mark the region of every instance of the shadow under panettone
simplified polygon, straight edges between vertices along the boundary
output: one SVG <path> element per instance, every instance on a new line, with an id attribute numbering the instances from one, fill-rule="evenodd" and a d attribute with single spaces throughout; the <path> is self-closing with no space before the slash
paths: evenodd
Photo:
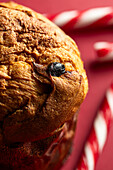
<path id="1" fill-rule="evenodd" d="M 62 165 L 63 164 L 70 153 L 70 152 L 72 145 L 75 132 L 75 130 L 77 118 L 76 113 L 75 115 L 71 121 L 67 122 L 52 136 L 48 137 L 48 138 L 33 142 L 23 143 L 25 144 L 20 143 L 8 146 L 4 145 L 0 148 L 0 169 L 3 170 L 25 170 L 23 169 L 31 170 L 35 170 L 39 169 L 44 170 L 52 170 L 54 167 L 54 170 L 58 170 Z"/>

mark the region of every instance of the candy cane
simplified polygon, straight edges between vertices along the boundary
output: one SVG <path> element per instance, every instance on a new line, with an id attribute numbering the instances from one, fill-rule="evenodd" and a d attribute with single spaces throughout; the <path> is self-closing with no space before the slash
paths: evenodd
<path id="1" fill-rule="evenodd" d="M 94 8 L 82 11 L 77 11 L 77 10 L 61 12 L 56 14 L 51 15 L 47 14 L 45 16 L 53 22 L 60 27 L 65 31 L 76 29 L 89 28 L 97 27 L 101 27 L 106 26 L 113 25 L 113 7 L 101 7 L 97 8 Z"/>
<path id="2" fill-rule="evenodd" d="M 97 59 L 100 61 L 106 61 L 113 60 L 113 43 L 107 42 L 98 42 L 94 44 L 94 50 L 96 51 L 97 55 Z"/>
<path id="3" fill-rule="evenodd" d="M 104 100 L 100 108 L 94 121 L 94 123 L 89 137 L 86 143 L 83 151 L 82 156 L 80 160 L 78 165 L 77 170 L 94 170 L 99 156 L 102 151 L 108 136 L 111 123 L 111 122 L 113 119 L 113 83 L 112 83 L 109 89 L 108 89 L 104 98 Z"/>

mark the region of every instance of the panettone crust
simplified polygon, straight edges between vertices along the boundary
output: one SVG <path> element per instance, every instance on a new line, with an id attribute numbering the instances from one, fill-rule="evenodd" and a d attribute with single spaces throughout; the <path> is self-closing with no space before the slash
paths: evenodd
<path id="1" fill-rule="evenodd" d="M 55 25 L 43 16 L 35 12 L 30 9 L 12 2 L 7 3 L 0 3 L 0 126 L 0 141 L 8 143 L 32 141 L 38 140 L 54 134 L 56 129 L 72 118 L 79 108 L 86 95 L 88 88 L 87 77 L 80 56 L 78 49 L 74 41 Z M 48 65 L 54 62 L 62 63 L 65 67 L 66 72 L 59 77 L 49 75 L 47 71 Z"/>

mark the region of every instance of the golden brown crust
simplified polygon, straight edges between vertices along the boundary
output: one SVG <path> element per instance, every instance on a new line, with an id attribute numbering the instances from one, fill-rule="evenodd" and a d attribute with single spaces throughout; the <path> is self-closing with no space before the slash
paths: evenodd
<path id="1" fill-rule="evenodd" d="M 11 2 L 9 3 L 0 3 L 0 107 L 1 135 L 6 142 L 22 142 L 41 139 L 54 133 L 55 129 L 59 128 L 64 122 L 72 118 L 73 114 L 77 111 L 79 107 L 86 95 L 88 88 L 87 78 L 80 56 L 78 49 L 74 41 L 56 26 L 44 17 L 28 8 L 22 6 Z M 47 75 L 47 69 L 48 65 L 53 62 L 59 62 L 65 65 L 66 71 L 69 71 L 58 77 L 51 76 Z M 41 69 L 34 70 L 32 62 L 42 65 Z"/>

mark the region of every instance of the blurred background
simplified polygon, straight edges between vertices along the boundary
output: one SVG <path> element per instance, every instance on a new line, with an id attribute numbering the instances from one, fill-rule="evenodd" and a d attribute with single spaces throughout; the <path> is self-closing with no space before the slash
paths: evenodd
<path id="1" fill-rule="evenodd" d="M 94 51 L 93 46 L 95 42 L 100 41 L 106 41 L 113 42 L 113 28 L 100 28 L 102 29 L 89 30 L 68 32 L 68 36 L 69 35 L 74 39 L 78 46 L 81 54 L 81 57 L 84 63 L 88 78 L 89 82 L 89 91 L 87 96 L 85 100 L 80 109 L 78 120 L 77 128 L 74 141 L 74 145 L 73 150 L 71 155 L 62 168 L 62 170 L 71 170 L 75 169 L 80 158 L 81 153 L 85 142 L 90 131 L 92 124 L 93 121 L 97 111 L 101 103 L 106 90 L 109 86 L 110 84 L 113 80 L 113 62 L 107 63 L 96 63 L 96 54 Z M 15 0 L 15 2 L 16 2 L 31 8 L 37 12 L 44 13 L 49 13 L 51 14 L 64 11 L 71 10 L 82 10 L 96 7 L 100 7 L 113 6 L 113 0 L 85 0 L 87 1 L 81 0 Z M 102 153 L 99 158 L 96 166 L 96 170 L 113 170 L 113 126 L 111 126 L 108 138 L 106 144 Z"/>

